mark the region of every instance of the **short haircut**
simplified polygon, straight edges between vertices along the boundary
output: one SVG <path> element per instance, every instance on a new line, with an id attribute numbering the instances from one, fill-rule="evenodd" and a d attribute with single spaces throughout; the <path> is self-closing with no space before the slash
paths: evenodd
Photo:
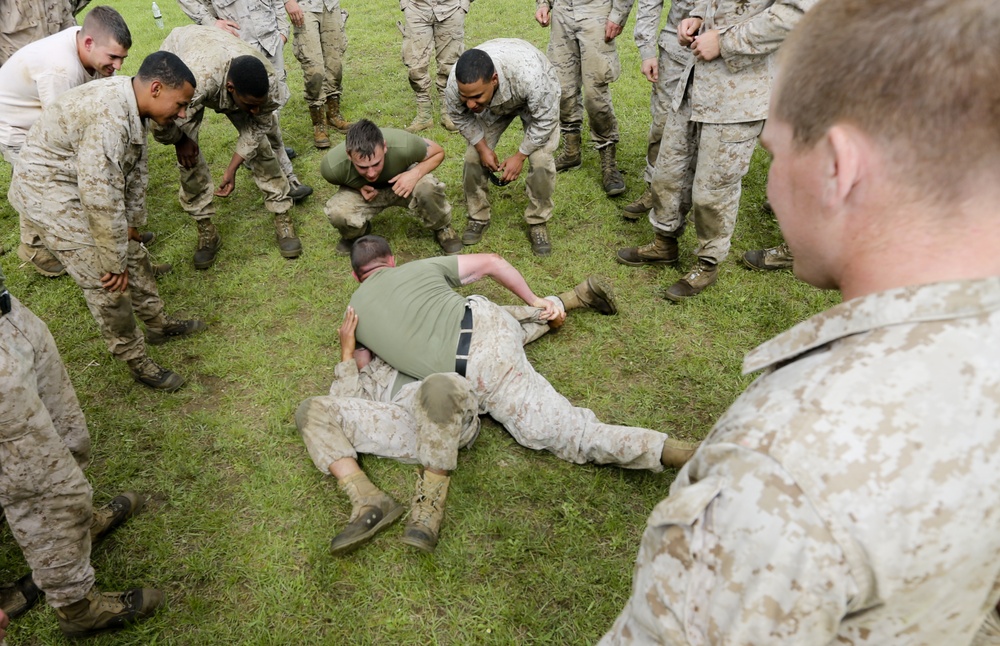
<path id="1" fill-rule="evenodd" d="M 459 58 L 455 65 L 456 82 L 464 84 L 470 84 L 479 81 L 490 81 L 495 72 L 495 67 L 493 61 L 485 51 L 477 49 L 471 49 L 464 52 Z"/>
<path id="2" fill-rule="evenodd" d="M 235 58 L 231 61 L 227 79 L 232 82 L 234 89 L 239 95 L 260 98 L 267 97 L 269 90 L 269 81 L 267 71 L 263 61 L 252 55 L 243 55 Z"/>
<path id="3" fill-rule="evenodd" d="M 375 261 L 382 258 L 389 258 L 392 254 L 391 247 L 385 238 L 375 235 L 365 235 L 355 240 L 351 248 L 351 266 L 356 276 L 361 280 L 364 271 Z"/>
<path id="4" fill-rule="evenodd" d="M 1000 163 L 1000 62 L 1000 3 L 992 0 L 825 0 L 809 10 L 782 47 L 773 114 L 793 128 L 793 144 L 801 150 L 814 146 L 835 123 L 848 124 L 865 133 L 882 148 L 894 180 L 914 191 L 913 195 L 945 203 L 960 197 L 969 182 Z"/>
<path id="5" fill-rule="evenodd" d="M 103 43 L 109 38 L 127 50 L 132 47 L 132 37 L 129 29 L 124 19 L 118 11 L 109 6 L 101 5 L 93 8 L 84 19 L 81 32 L 85 36 L 91 36 L 95 41 Z"/>
<path id="6" fill-rule="evenodd" d="M 178 56 L 170 52 L 164 51 L 157 51 L 148 55 L 143 61 L 136 75 L 138 79 L 144 83 L 150 83 L 155 80 L 159 80 L 163 85 L 172 89 L 181 88 L 186 83 L 196 89 L 196 80 L 192 72 Z"/>
<path id="7" fill-rule="evenodd" d="M 374 156 L 376 149 L 384 145 L 385 141 L 382 132 L 372 121 L 363 118 L 350 125 L 345 137 L 345 150 L 348 154 L 355 153 L 363 159 L 367 159 Z"/>

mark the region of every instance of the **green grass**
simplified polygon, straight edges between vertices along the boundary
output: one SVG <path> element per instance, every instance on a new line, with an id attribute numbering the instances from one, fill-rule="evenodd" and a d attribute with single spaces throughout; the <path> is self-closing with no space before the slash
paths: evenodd
<path id="1" fill-rule="evenodd" d="M 489 421 L 472 449 L 462 452 L 452 483 L 441 541 L 433 557 L 400 545 L 401 524 L 346 559 L 328 556 L 329 539 L 344 525 L 351 510 L 332 479 L 314 470 L 291 419 L 298 401 L 326 391 L 339 355 L 336 330 L 353 285 L 347 260 L 333 254 L 338 237 L 323 215 L 322 204 L 336 190 L 320 178 L 298 64 L 287 47 L 286 58 L 293 98 L 281 115 L 286 142 L 298 149 L 297 172 L 317 193 L 292 212 L 306 252 L 295 262 L 279 257 L 269 216 L 247 172 L 240 172 L 235 197 L 218 201 L 217 223 L 226 242 L 213 269 L 196 273 L 191 264 L 196 228 L 177 203 L 173 149 L 150 142 L 149 228 L 159 235 L 150 252 L 176 267 L 159 285 L 169 312 L 204 318 L 211 328 L 198 337 L 151 349 L 154 359 L 188 377 L 188 386 L 175 395 L 158 394 L 133 383 L 124 366 L 110 358 L 77 288 L 68 277 L 50 281 L 21 266 L 14 252 L 0 257 L 10 290 L 49 324 L 78 392 L 94 439 L 94 461 L 88 472 L 98 505 L 127 487 L 149 495 L 148 507 L 95 552 L 93 560 L 102 589 L 149 584 L 165 590 L 169 607 L 151 621 L 93 644 L 592 644 L 608 629 L 629 595 L 634 559 L 649 510 L 667 493 L 675 473 L 651 474 L 572 464 L 518 446 L 501 428 Z M 630 189 L 624 197 L 609 201 L 599 189 L 597 154 L 587 148 L 582 168 L 558 176 L 551 258 L 532 257 L 526 237 L 524 180 L 491 192 L 495 222 L 476 251 L 501 253 L 519 267 L 538 294 L 559 293 L 591 273 L 609 277 L 619 293 L 620 316 L 575 313 L 564 328 L 527 349 L 536 367 L 573 402 L 593 408 L 602 420 L 657 428 L 687 439 L 699 439 L 751 379 L 740 375 L 741 357 L 757 344 L 836 301 L 836 295 L 814 291 L 786 272 L 763 274 L 744 270 L 737 261 L 742 251 L 776 244 L 780 236 L 772 217 L 762 213 L 767 158 L 760 152 L 747 179 L 733 250 L 717 284 L 689 304 L 671 305 L 657 296 L 692 262 L 693 230 L 681 242 L 684 263 L 678 268 L 628 268 L 612 261 L 616 248 L 648 242 L 650 225 L 623 221 L 619 209 L 641 193 L 650 88 L 640 74 L 630 21 L 619 43 L 624 73 L 612 90 L 623 133 L 618 155 Z M 397 0 L 342 0 L 350 12 L 343 106 L 345 115 L 401 128 L 416 111 L 400 56 Z M 549 34 L 534 23 L 531 0 L 473 2 L 465 36 L 468 47 L 498 36 L 522 36 L 544 49 Z M 419 223 L 398 209 L 379 216 L 373 230 L 389 239 L 402 261 L 436 254 L 438 245 Z M 115 2 L 131 24 L 135 43 L 123 73 L 132 73 L 168 32 L 156 30 L 146 1 Z M 437 126 L 426 134 L 445 145 L 447 158 L 436 174 L 447 184 L 459 232 L 465 224 L 460 179 L 464 139 Z M 202 129 L 201 144 L 218 180 L 231 152 L 236 134 L 226 119 L 211 113 Z M 413 467 L 368 457 L 362 461 L 372 480 L 403 502 L 409 499 L 415 480 Z M 53 615 L 40 607 L 10 627 L 10 644 L 63 643 Z M 26 565 L 5 528 L 0 546 L 0 579 L 13 579 Z M 0 243 L 11 250 L 17 243 L 17 216 L 5 201 L 0 202 Z M 160 3 L 168 28 L 188 23 L 174 2 Z M 473 289 L 502 303 L 514 302 L 500 287 L 483 283 Z M 500 158 L 515 151 L 520 135 L 516 126 L 500 141 Z M 11 168 L 0 164 L 0 187 L 7 186 Z"/>

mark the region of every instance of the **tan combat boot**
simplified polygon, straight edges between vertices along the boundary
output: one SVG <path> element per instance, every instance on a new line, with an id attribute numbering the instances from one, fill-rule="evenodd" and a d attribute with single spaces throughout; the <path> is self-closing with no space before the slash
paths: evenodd
<path id="1" fill-rule="evenodd" d="M 409 126 L 404 129 L 407 131 L 413 133 L 419 132 L 428 129 L 432 127 L 434 122 L 431 102 L 429 96 L 425 95 L 417 95 L 417 106 L 418 110 L 417 114 Z"/>
<path id="2" fill-rule="evenodd" d="M 683 466 L 695 453 L 700 443 L 690 443 L 670 438 L 666 438 L 661 454 L 661 464 L 666 467 L 679 468 Z"/>
<path id="3" fill-rule="evenodd" d="M 57 277 L 66 274 L 65 268 L 55 257 L 50 251 L 43 246 L 30 247 L 22 242 L 18 248 L 17 253 L 19 258 L 26 263 L 30 263 L 35 270 L 42 275 L 48 277 Z"/>
<path id="4" fill-rule="evenodd" d="M 786 242 L 777 246 L 761 250 L 753 250 L 745 252 L 742 257 L 744 265 L 751 269 L 768 271 L 793 268 L 794 258 Z"/>
<path id="5" fill-rule="evenodd" d="M 338 482 L 338 486 L 350 498 L 352 505 L 352 513 L 346 528 L 332 539 L 330 553 L 336 556 L 343 555 L 355 550 L 398 519 L 405 512 L 405 508 L 371 483 L 364 472 L 359 471 Z"/>
<path id="6" fill-rule="evenodd" d="M 616 143 L 610 143 L 610 144 L 598 150 L 602 172 L 602 187 L 608 197 L 614 197 L 620 195 L 625 192 L 626 188 L 623 176 L 617 166 L 616 157 Z"/>
<path id="7" fill-rule="evenodd" d="M 341 113 L 340 102 L 339 97 L 329 97 L 326 104 L 327 120 L 327 124 L 336 130 L 341 133 L 346 133 L 352 123 L 345 120 Z"/>
<path id="8" fill-rule="evenodd" d="M 195 268 L 199 270 L 206 270 L 214 264 L 218 250 L 222 247 L 222 242 L 216 226 L 208 219 L 197 219 L 198 239 L 196 250 L 193 259 Z"/>
<path id="9" fill-rule="evenodd" d="M 558 173 L 581 165 L 582 161 L 581 147 L 582 137 L 580 133 L 566 133 L 562 139 L 562 149 L 560 154 L 555 161 L 555 166 Z"/>
<path id="10" fill-rule="evenodd" d="M 64 607 L 55 608 L 60 628 L 66 637 L 84 637 L 107 631 L 120 629 L 130 624 L 149 618 L 163 603 L 163 594 L 155 589 L 139 588 L 121 592 L 100 593 L 94 586 L 83 599 Z"/>
<path id="11" fill-rule="evenodd" d="M 310 107 L 310 115 L 314 131 L 314 146 L 318 149 L 325 149 L 331 147 L 331 143 L 327 133 L 326 110 L 322 105 L 317 107 Z"/>
<path id="12" fill-rule="evenodd" d="M 164 315 L 157 325 L 147 323 L 147 331 L 145 335 L 146 343 L 152 345 L 161 345 L 169 341 L 197 334 L 207 329 L 207 325 L 202 321 L 195 319 L 177 319 L 173 317 Z"/>
<path id="13" fill-rule="evenodd" d="M 677 239 L 658 232 L 656 232 L 651 243 L 638 247 L 623 248 L 618 250 L 615 260 L 621 264 L 633 266 L 654 265 L 668 265 L 676 262 L 679 256 Z"/>
<path id="14" fill-rule="evenodd" d="M 547 256 L 551 254 L 551 244 L 546 224 L 542 223 L 529 226 L 529 237 L 532 252 L 537 256 Z"/>
<path id="15" fill-rule="evenodd" d="M 611 286 L 599 277 L 592 276 L 575 286 L 572 290 L 557 296 L 562 302 L 566 311 L 583 307 L 592 308 L 605 315 L 613 315 L 617 313 L 617 307 Z"/>
<path id="16" fill-rule="evenodd" d="M 718 276 L 717 265 L 706 260 L 700 258 L 697 263 L 686 275 L 669 287 L 663 295 L 668 300 L 679 302 L 693 297 L 699 294 L 706 288 L 716 282 Z"/>
<path id="17" fill-rule="evenodd" d="M 638 199 L 624 207 L 622 217 L 627 220 L 636 221 L 642 219 L 652 208 L 652 193 L 650 188 L 647 184 L 645 191 Z"/>
<path id="18" fill-rule="evenodd" d="M 134 379 L 139 382 L 154 389 L 169 392 L 173 392 L 181 388 L 185 382 L 184 378 L 176 373 L 159 365 L 148 357 L 126 361 Z"/>
<path id="19" fill-rule="evenodd" d="M 413 499 L 409 518 L 402 539 L 403 543 L 429 553 L 435 549 L 444 515 L 444 507 L 450 480 L 449 476 L 436 474 L 423 469 L 418 477 L 416 493 Z"/>
<path id="20" fill-rule="evenodd" d="M 94 510 L 90 532 L 92 546 L 97 544 L 141 509 L 146 500 L 136 492 L 127 491 L 121 494 L 102 507 Z"/>
<path id="21" fill-rule="evenodd" d="M 464 246 L 454 229 L 449 225 L 435 231 L 435 237 L 438 243 L 446 255 L 454 255 L 459 253 L 463 250 Z"/>
<path id="22" fill-rule="evenodd" d="M 451 119 L 446 110 L 442 106 L 441 112 L 441 116 L 440 123 L 444 129 L 450 132 L 457 132 L 458 128 Z"/>
<path id="23" fill-rule="evenodd" d="M 274 223 L 277 241 L 281 256 L 288 259 L 297 258 L 302 252 L 302 244 L 297 236 L 289 212 L 274 215 Z"/>

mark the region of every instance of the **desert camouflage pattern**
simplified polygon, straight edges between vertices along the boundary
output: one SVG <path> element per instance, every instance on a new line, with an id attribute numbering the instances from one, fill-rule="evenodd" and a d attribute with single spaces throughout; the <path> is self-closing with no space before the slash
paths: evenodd
<path id="1" fill-rule="evenodd" d="M 279 0 L 176 0 L 183 11 L 194 23 L 214 28 L 214 22 L 219 19 L 232 21 L 239 25 L 239 37 L 244 41 L 265 55 L 273 63 L 275 57 L 280 57 L 284 44 L 282 37 L 289 38 L 289 23 L 283 2 Z M 284 67 L 280 67 L 283 84 Z"/>
<path id="2" fill-rule="evenodd" d="M 53 339 L 44 323 L 12 296 L 12 311 L 0 317 L 0 501 L 12 535 L 21 548 L 37 585 L 46 593 L 48 602 L 54 606 L 64 606 L 81 599 L 94 584 L 94 572 L 90 563 L 92 508 L 91 489 L 82 471 L 90 460 L 90 440 L 83 414 Z M 0 292 L 3 281 L 0 273 Z"/>
<path id="3" fill-rule="evenodd" d="M 690 91 L 691 117 L 694 121 L 709 123 L 737 123 L 764 120 L 767 115 L 774 71 L 774 55 L 790 31 L 818 0 L 699 0 L 689 14 L 703 19 L 702 31 L 719 29 L 721 56 L 711 61 L 698 61 L 691 59 L 675 88 L 673 105 L 678 107 L 686 93 Z"/>
<path id="4" fill-rule="evenodd" d="M 301 65 L 304 81 L 304 94 L 306 102 L 310 107 L 324 108 L 328 98 L 340 98 L 342 91 L 343 68 L 342 59 L 347 47 L 347 37 L 339 0 L 302 0 L 299 4 L 304 13 L 304 23 L 303 27 L 293 26 L 293 53 Z"/>
<path id="5" fill-rule="evenodd" d="M 426 228 L 435 231 L 451 224 L 452 207 L 447 199 L 444 183 L 428 173 L 419 180 L 409 198 L 403 198 L 395 194 L 390 186 L 379 189 L 377 195 L 367 202 L 359 190 L 343 186 L 327 201 L 324 210 L 330 222 L 341 234 L 344 239 L 353 239 L 362 235 L 367 224 L 386 208 L 397 207 L 407 208 L 411 214 L 418 218 Z"/>
<path id="6" fill-rule="evenodd" d="M 618 0 L 613 8 L 611 0 L 539 0 L 537 6 L 549 6 L 551 34 L 547 54 L 558 75 L 561 89 L 560 112 L 560 127 L 563 134 L 581 132 L 585 108 L 589 120 L 592 140 L 597 150 L 619 140 L 618 124 L 613 108 L 609 84 L 617 80 L 621 71 L 616 42 L 605 42 L 605 31 L 607 20 L 622 25 L 627 19 L 633 0 Z"/>
<path id="7" fill-rule="evenodd" d="M 491 103 L 484 112 L 478 115 L 468 110 L 459 97 L 458 87 L 453 70 L 448 79 L 445 95 L 447 112 L 461 133 L 472 146 L 486 137 L 491 149 L 514 117 L 520 117 L 524 126 L 524 136 L 519 148 L 520 153 L 530 156 L 534 152 L 548 146 L 558 130 L 560 91 L 559 80 L 551 64 L 542 52 L 526 41 L 506 38 L 487 41 L 476 47 L 489 55 L 494 64 L 499 83 Z M 492 141 L 488 136 L 491 132 L 497 135 Z"/>
<path id="8" fill-rule="evenodd" d="M 77 25 L 75 15 L 79 10 L 76 5 L 66 0 L 3 0 L 0 4 L 0 65 L 4 64 L 11 55 L 23 46 Z"/>
<path id="9" fill-rule="evenodd" d="M 45 110 L 30 131 L 15 167 L 8 195 L 11 204 L 33 232 L 42 231 L 50 251 L 90 248 L 95 272 L 121 274 L 127 266 L 128 246 L 127 227 L 142 227 L 146 222 L 145 197 L 147 181 L 146 127 L 139 115 L 130 77 L 114 77 L 72 88 Z"/>
<path id="10" fill-rule="evenodd" d="M 1000 476 L 1000 278 L 899 288 L 853 299 L 805 321 L 746 355 L 744 372 L 764 371 L 719 421 L 648 520 L 637 561 L 631 599 L 602 643 L 753 644 L 970 644 L 977 632 L 996 634 L 995 607 L 1000 596 L 1000 521 L 995 496 Z"/>
<path id="11" fill-rule="evenodd" d="M 748 171 L 757 139 L 763 127 L 763 122 L 727 124 L 699 123 L 690 119 L 690 102 L 686 99 L 678 110 L 668 109 L 663 116 L 661 141 L 651 183 L 652 203 L 649 220 L 655 230 L 673 237 L 680 237 L 686 225 L 686 216 L 690 209 L 699 244 L 694 254 L 717 265 L 727 257 L 738 214 L 742 179 Z"/>
<path id="12" fill-rule="evenodd" d="M 658 79 L 652 86 L 650 106 L 651 122 L 647 142 L 646 168 L 643 176 L 647 184 L 651 184 L 668 110 L 672 110 L 672 94 L 685 70 L 693 61 L 693 53 L 679 44 L 677 34 L 678 25 L 690 12 L 693 6 L 693 0 L 677 0 L 670 2 L 666 23 L 661 31 L 659 27 L 664 0 L 639 0 L 634 31 L 634 38 L 642 60 L 657 58 L 658 68 Z"/>
<path id="13" fill-rule="evenodd" d="M 272 213 L 285 213 L 292 207 L 288 177 L 281 166 L 273 146 L 278 128 L 277 111 L 287 98 L 276 80 L 274 69 L 259 51 L 218 28 L 190 25 L 173 29 L 161 45 L 161 50 L 173 52 L 188 65 L 195 77 L 197 85 L 185 118 L 176 120 L 168 126 L 152 125 L 153 137 L 162 144 L 175 144 L 185 135 L 197 142 L 206 107 L 225 115 L 237 129 L 236 153 L 243 157 L 264 197 L 265 208 Z M 225 86 L 232 59 L 244 55 L 256 56 L 263 63 L 268 73 L 269 85 L 268 101 L 261 106 L 258 114 L 252 115 L 239 109 Z M 210 218 L 216 212 L 213 202 L 214 186 L 207 162 L 199 150 L 198 164 L 189 170 L 178 165 L 180 180 L 179 200 L 182 208 L 196 219 Z"/>
<path id="14" fill-rule="evenodd" d="M 430 101 L 429 93 L 431 85 L 429 68 L 432 51 L 436 54 L 436 88 L 443 97 L 451 69 L 464 50 L 464 31 L 465 19 L 470 7 L 470 0 L 400 0 L 400 7 L 405 19 L 403 31 L 402 60 L 408 71 L 409 84 L 420 100 Z"/>

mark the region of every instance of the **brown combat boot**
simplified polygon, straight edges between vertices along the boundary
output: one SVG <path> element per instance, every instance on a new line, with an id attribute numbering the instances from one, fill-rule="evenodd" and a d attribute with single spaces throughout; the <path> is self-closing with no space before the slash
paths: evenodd
<path id="1" fill-rule="evenodd" d="M 64 607 L 55 608 L 60 628 L 66 637 L 84 637 L 107 631 L 120 629 L 130 624 L 149 618 L 163 603 L 163 594 L 155 589 L 139 588 L 121 592 L 99 592 L 94 586 L 83 599 Z"/>
<path id="2" fill-rule="evenodd" d="M 566 311 L 583 307 L 592 308 L 605 315 L 613 315 L 617 313 L 617 307 L 611 285 L 597 276 L 592 276 L 577 285 L 572 290 L 557 296 L 562 302 Z"/>
<path id="3" fill-rule="evenodd" d="M 297 236 L 289 212 L 274 215 L 274 223 L 277 241 L 281 256 L 288 259 L 296 258 L 302 254 L 302 244 Z"/>
<path id="4" fill-rule="evenodd" d="M 91 542 L 94 546 L 101 541 L 141 509 L 146 500 L 136 492 L 126 491 L 121 494 L 102 507 L 94 510 L 90 532 Z"/>
<path id="5" fill-rule="evenodd" d="M 0 607 L 9 619 L 13 620 L 23 615 L 35 605 L 44 593 L 34 584 L 30 571 L 13 583 L 0 586 Z"/>
<path id="6" fill-rule="evenodd" d="M 436 240 L 446 255 L 454 255 L 460 253 L 464 247 L 463 243 L 453 228 L 449 225 L 434 232 Z"/>
<path id="7" fill-rule="evenodd" d="M 761 250 L 753 250 L 745 252 L 742 257 L 743 264 L 751 269 L 769 271 L 793 268 L 794 259 L 786 242 L 777 246 Z"/>
<path id="8" fill-rule="evenodd" d="M 562 139 L 562 149 L 560 154 L 555 161 L 555 166 L 558 173 L 581 165 L 582 161 L 581 147 L 582 137 L 580 133 L 566 133 Z"/>
<path id="9" fill-rule="evenodd" d="M 444 507 L 449 487 L 450 477 L 446 475 L 439 475 L 423 469 L 418 476 L 416 493 L 413 499 L 409 518 L 401 540 L 405 544 L 429 553 L 435 549 L 444 515 Z"/>
<path id="10" fill-rule="evenodd" d="M 363 472 L 359 472 L 342 479 L 338 485 L 350 499 L 352 504 L 352 514 L 346 528 L 332 539 L 330 551 L 332 555 L 339 556 L 349 553 L 367 542 L 379 532 L 395 522 L 405 511 L 404 507 L 372 484 Z"/>
<path id="11" fill-rule="evenodd" d="M 410 125 L 404 129 L 411 133 L 416 133 L 431 128 L 434 122 L 433 118 L 432 107 L 429 97 L 425 97 L 418 95 L 417 100 L 417 105 L 418 111 Z"/>
<path id="12" fill-rule="evenodd" d="M 668 437 L 665 441 L 661 454 L 661 464 L 666 467 L 679 468 L 685 464 L 695 453 L 700 443 L 690 443 Z"/>
<path id="13" fill-rule="evenodd" d="M 530 225 L 529 230 L 529 236 L 532 252 L 537 256 L 547 256 L 551 254 L 551 244 L 548 233 L 547 227 L 545 223 Z"/>
<path id="14" fill-rule="evenodd" d="M 317 107 L 310 107 L 310 115 L 314 131 L 314 146 L 318 149 L 325 149 L 331 147 L 331 143 L 327 133 L 326 110 L 322 105 Z"/>
<path id="15" fill-rule="evenodd" d="M 185 382 L 184 378 L 176 373 L 160 366 L 147 356 L 137 359 L 129 360 L 127 364 L 135 380 L 154 389 L 169 392 L 173 392 L 181 388 Z"/>
<path id="16" fill-rule="evenodd" d="M 65 268 L 55 257 L 50 251 L 43 246 L 30 247 L 22 242 L 18 248 L 17 253 L 19 258 L 26 263 L 28 263 L 40 274 L 47 277 L 58 277 L 66 274 Z"/>
<path id="17" fill-rule="evenodd" d="M 610 144 L 598 150 L 602 172 L 602 187 L 608 197 L 613 197 L 618 196 L 624 193 L 626 189 L 624 179 L 617 165 L 616 158 L 616 143 L 610 143 Z"/>
<path id="18" fill-rule="evenodd" d="M 652 208 L 652 193 L 650 188 L 647 184 L 645 191 L 638 199 L 624 207 L 622 217 L 627 220 L 634 221 L 642 219 Z"/>
<path id="19" fill-rule="evenodd" d="M 168 316 L 163 316 L 164 324 L 159 327 L 147 327 L 147 331 L 145 335 L 146 342 L 151 345 L 161 345 L 169 341 L 183 337 L 197 334 L 207 329 L 207 325 L 202 321 L 195 319 L 178 319 Z"/>
<path id="20" fill-rule="evenodd" d="M 443 128 L 449 132 L 456 132 L 459 130 L 448 114 L 446 110 L 442 107 L 441 111 L 441 115 L 440 122 Z"/>
<path id="21" fill-rule="evenodd" d="M 196 250 L 193 259 L 195 268 L 199 270 L 206 270 L 214 264 L 218 250 L 222 247 L 222 242 L 216 226 L 207 219 L 197 219 L 198 239 Z"/>
<path id="22" fill-rule="evenodd" d="M 679 256 L 677 239 L 655 231 L 653 242 L 646 245 L 619 249 L 616 255 L 616 261 L 622 264 L 633 266 L 656 265 L 668 265 L 676 262 Z"/>
<path id="23" fill-rule="evenodd" d="M 327 124 L 336 130 L 341 133 L 346 133 L 352 123 L 345 120 L 341 113 L 340 102 L 339 97 L 328 97 L 326 105 L 326 110 Z"/>
<path id="24" fill-rule="evenodd" d="M 718 276 L 717 265 L 706 260 L 700 258 L 696 265 L 683 277 L 668 288 L 663 295 L 665 299 L 678 302 L 691 298 L 699 294 L 706 288 L 716 282 Z"/>

